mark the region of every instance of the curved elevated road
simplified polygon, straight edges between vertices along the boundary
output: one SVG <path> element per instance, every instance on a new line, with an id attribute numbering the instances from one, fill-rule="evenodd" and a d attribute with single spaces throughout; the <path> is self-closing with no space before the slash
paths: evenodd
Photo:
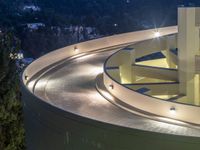
<path id="1" fill-rule="evenodd" d="M 67 60 L 61 64 L 55 67 L 43 75 L 38 81 L 35 85 L 34 94 L 54 106 L 69 112 L 85 117 L 103 122 L 125 127 L 148 131 L 186 136 L 200 137 L 200 129 L 198 129 L 176 125 L 161 122 L 152 120 L 138 116 L 121 109 L 114 105 L 110 103 L 97 92 L 95 88 L 95 79 L 97 75 L 103 71 L 103 63 L 107 57 L 117 50 L 115 50 L 102 52 L 89 54 L 72 60 Z M 31 84 L 29 84 L 29 88 L 33 88 Z"/>

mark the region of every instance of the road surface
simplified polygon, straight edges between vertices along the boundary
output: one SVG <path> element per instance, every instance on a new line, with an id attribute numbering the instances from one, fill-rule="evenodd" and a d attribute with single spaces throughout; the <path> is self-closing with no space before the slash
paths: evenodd
<path id="1" fill-rule="evenodd" d="M 103 71 L 103 63 L 107 57 L 117 50 L 113 50 L 111 51 L 107 51 L 96 53 L 89 54 L 72 60 L 67 60 L 61 64 L 56 66 L 41 77 L 35 85 L 34 92 L 38 97 L 54 106 L 69 112 L 85 117 L 103 122 L 125 127 L 148 131 L 170 134 L 200 137 L 200 129 L 198 129 L 176 125 L 166 123 L 148 119 L 134 114 L 126 111 L 114 105 L 109 102 L 98 93 L 95 88 L 95 80 L 97 75 Z"/>

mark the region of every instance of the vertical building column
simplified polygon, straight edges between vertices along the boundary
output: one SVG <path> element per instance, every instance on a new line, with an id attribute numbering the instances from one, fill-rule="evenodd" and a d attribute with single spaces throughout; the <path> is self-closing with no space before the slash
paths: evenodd
<path id="1" fill-rule="evenodd" d="M 126 84 L 130 84 L 134 82 L 135 81 L 135 77 L 132 65 L 135 63 L 135 50 L 132 48 L 124 48 L 121 55 L 121 59 L 120 57 L 122 63 L 119 67 L 120 73 L 121 83 Z"/>
<path id="2" fill-rule="evenodd" d="M 165 54 L 167 62 L 169 67 L 172 68 L 176 68 L 176 66 L 173 62 L 171 56 L 171 52 L 172 54 L 171 50 L 174 49 L 178 48 L 177 47 L 176 43 L 175 45 L 176 41 L 175 43 L 176 39 L 174 37 L 168 36 L 167 39 L 167 45 L 166 56 Z"/>
<path id="3" fill-rule="evenodd" d="M 175 68 L 176 66 L 173 62 L 170 55 L 171 52 L 169 51 L 172 49 L 167 49 L 166 52 L 166 57 L 167 63 L 170 69 L 171 68 Z"/>
<path id="4" fill-rule="evenodd" d="M 196 105 L 200 105 L 200 81 L 199 74 L 196 74 L 194 80 L 195 86 L 194 90 L 195 89 L 194 93 L 195 91 L 195 97 L 194 104 Z"/>
<path id="5" fill-rule="evenodd" d="M 180 94 L 183 94 L 187 96 L 187 103 L 194 104 L 195 102 L 195 55 L 196 55 L 199 48 L 199 32 L 197 32 L 196 23 L 196 13 L 195 8 L 185 8 L 183 7 L 178 9 L 178 27 L 179 31 L 178 36 L 178 57 L 179 63 L 178 61 L 179 78 L 180 86 L 179 88 Z"/>

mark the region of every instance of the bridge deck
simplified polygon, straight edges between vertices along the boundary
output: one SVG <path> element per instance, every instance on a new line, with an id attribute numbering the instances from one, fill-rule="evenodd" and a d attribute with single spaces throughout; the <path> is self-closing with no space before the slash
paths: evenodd
<path id="1" fill-rule="evenodd" d="M 103 63 L 107 57 L 117 50 L 110 51 L 90 54 L 70 61 L 67 61 L 51 70 L 41 77 L 35 86 L 34 94 L 39 97 L 45 101 L 59 108 L 73 113 L 82 116 L 96 120 L 116 125 L 148 131 L 170 134 L 200 137 L 200 129 L 196 129 L 188 127 L 177 125 L 170 124 L 162 122 L 152 120 L 135 115 L 124 110 L 114 105 L 109 102 L 98 93 L 95 88 L 95 79 L 97 75 L 103 71 Z"/>

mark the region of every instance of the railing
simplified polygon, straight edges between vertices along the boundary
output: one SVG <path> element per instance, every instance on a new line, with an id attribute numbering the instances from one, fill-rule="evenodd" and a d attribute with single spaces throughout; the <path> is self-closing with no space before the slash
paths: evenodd
<path id="1" fill-rule="evenodd" d="M 150 29 L 152 30 L 146 30 L 128 33 L 116 35 L 99 39 L 89 41 L 65 47 L 52 52 L 45 55 L 39 58 L 26 68 L 22 77 L 24 85 L 25 84 L 37 73 L 47 67 L 55 63 L 70 57 L 84 53 L 85 53 L 97 50 L 118 47 L 132 43 L 133 43 L 144 40 L 151 39 L 154 35 L 155 29 Z M 177 32 L 177 26 L 175 26 L 171 27 L 163 28 L 159 29 L 161 35 L 172 34 L 176 32 Z"/>

